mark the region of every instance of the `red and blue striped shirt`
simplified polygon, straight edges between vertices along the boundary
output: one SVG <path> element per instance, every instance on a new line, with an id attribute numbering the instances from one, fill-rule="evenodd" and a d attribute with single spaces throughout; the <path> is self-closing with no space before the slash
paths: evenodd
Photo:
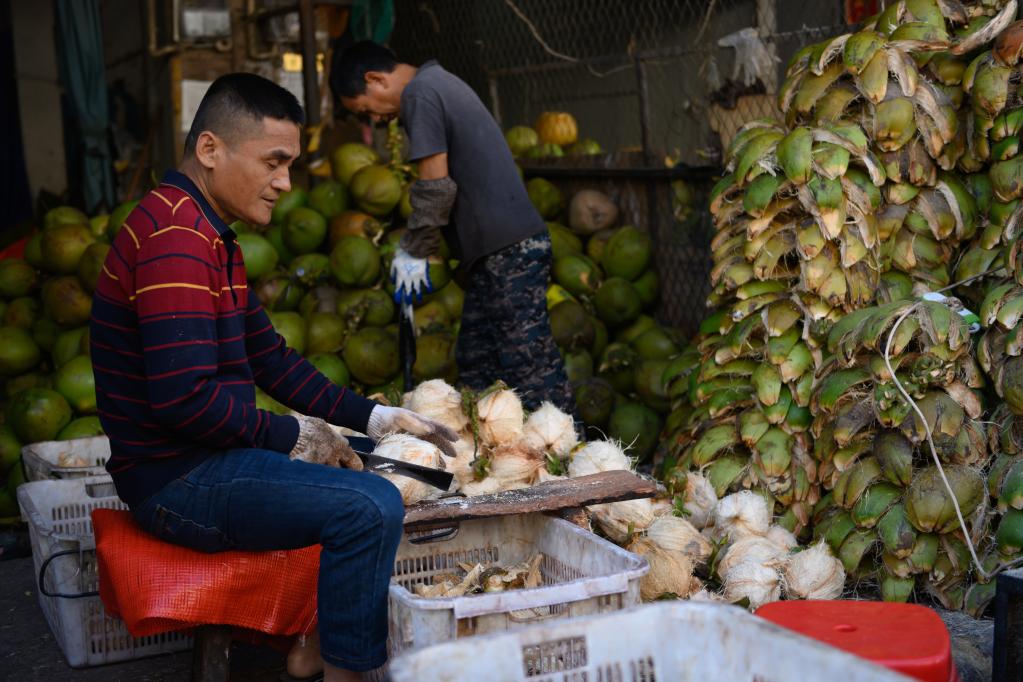
<path id="1" fill-rule="evenodd" d="M 363 433 L 375 403 L 330 382 L 278 336 L 260 302 L 247 288 L 244 262 L 233 233 L 186 175 L 173 171 L 129 213 L 108 254 L 93 299 L 90 339 L 99 417 L 112 445 L 108 467 L 121 498 L 130 505 L 137 505 L 214 452 L 237 448 L 262 448 L 288 454 L 298 438 L 298 420 L 255 408 L 255 386 L 290 408 Z"/>

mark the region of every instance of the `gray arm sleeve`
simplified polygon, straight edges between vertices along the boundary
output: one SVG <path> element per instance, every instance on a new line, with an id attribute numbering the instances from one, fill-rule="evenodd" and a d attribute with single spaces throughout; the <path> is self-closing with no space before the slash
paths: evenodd
<path id="1" fill-rule="evenodd" d="M 426 227 L 443 227 L 449 223 L 450 213 L 457 194 L 457 184 L 449 177 L 430 180 L 418 180 L 411 185 L 409 197 L 412 211 L 407 223 L 408 229 L 413 231 Z"/>

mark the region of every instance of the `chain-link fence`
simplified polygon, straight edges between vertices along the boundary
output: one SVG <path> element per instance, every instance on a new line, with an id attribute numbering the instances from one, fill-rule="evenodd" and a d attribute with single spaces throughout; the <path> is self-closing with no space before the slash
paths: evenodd
<path id="1" fill-rule="evenodd" d="M 543 110 L 568 110 L 577 119 L 581 137 L 592 138 L 613 155 L 582 163 L 564 160 L 547 169 L 568 192 L 582 184 L 597 185 L 622 200 L 632 197 L 623 208 L 628 219 L 651 230 L 662 282 L 661 319 L 692 333 L 706 312 L 702 303 L 708 291 L 710 222 L 701 202 L 712 182 L 710 171 L 683 173 L 696 206 L 683 210 L 673 201 L 672 174 L 663 172 L 666 160 L 704 169 L 719 167 L 722 151 L 741 124 L 754 118 L 777 115 L 775 100 L 786 62 L 801 46 L 844 31 L 842 0 L 396 0 L 396 24 L 391 44 L 403 59 L 415 64 L 433 58 L 474 87 L 503 128 L 532 123 Z M 545 169 L 542 163 L 526 167 L 527 176 Z M 612 182 L 607 169 L 625 170 Z"/>

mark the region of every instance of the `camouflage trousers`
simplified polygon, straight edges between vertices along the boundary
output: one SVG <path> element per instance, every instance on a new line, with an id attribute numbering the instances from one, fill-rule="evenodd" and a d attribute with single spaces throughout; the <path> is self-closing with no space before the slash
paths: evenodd
<path id="1" fill-rule="evenodd" d="M 527 409 L 534 410 L 544 401 L 548 401 L 569 414 L 575 414 L 575 403 L 562 358 L 553 338 L 546 306 L 546 289 L 550 282 L 552 256 L 549 236 L 545 233 L 509 246 L 477 261 L 468 275 L 461 326 L 456 348 L 456 357 L 461 383 L 474 390 L 482 390 L 500 379 L 517 391 Z"/>

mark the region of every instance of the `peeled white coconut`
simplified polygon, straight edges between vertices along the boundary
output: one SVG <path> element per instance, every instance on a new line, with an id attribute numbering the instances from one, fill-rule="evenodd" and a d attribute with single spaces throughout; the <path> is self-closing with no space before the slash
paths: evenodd
<path id="1" fill-rule="evenodd" d="M 821 542 L 790 557 L 784 573 L 785 590 L 788 597 L 801 599 L 830 600 L 839 598 L 843 591 L 846 575 L 841 561 L 832 555 L 826 544 Z"/>
<path id="2" fill-rule="evenodd" d="M 442 456 L 440 451 L 435 445 L 408 435 L 395 433 L 386 436 L 377 443 L 374 453 L 381 456 L 433 468 L 442 468 Z M 405 476 L 394 474 L 381 474 L 398 488 L 406 506 L 437 495 L 440 491 L 424 483 Z"/>
<path id="3" fill-rule="evenodd" d="M 664 550 L 682 552 L 696 565 L 706 564 L 713 552 L 713 545 L 686 519 L 670 515 L 664 515 L 655 519 L 648 529 L 646 535 L 648 539 Z"/>
<path id="4" fill-rule="evenodd" d="M 529 486 L 537 482 L 540 470 L 545 469 L 545 461 L 542 453 L 512 444 L 495 447 L 489 454 L 490 462 L 488 477 L 495 479 L 502 490 L 514 489 Z"/>
<path id="5" fill-rule="evenodd" d="M 462 397 L 459 391 L 439 378 L 421 383 L 412 391 L 406 394 L 403 399 L 403 407 L 451 428 L 456 433 L 461 431 L 468 426 L 469 421 L 462 409 Z"/>
<path id="6" fill-rule="evenodd" d="M 774 524 L 768 530 L 765 536 L 766 538 L 781 548 L 787 553 L 791 550 L 798 546 L 798 541 L 792 533 L 780 525 Z"/>
<path id="7" fill-rule="evenodd" d="M 601 504 L 588 507 L 594 521 L 612 541 L 621 545 L 629 539 L 630 527 L 633 532 L 641 532 L 647 530 L 653 522 L 657 515 L 657 508 L 648 498 Z"/>
<path id="8" fill-rule="evenodd" d="M 521 401 L 512 389 L 501 389 L 486 395 L 477 402 L 477 408 L 479 420 L 479 434 L 482 441 L 488 445 L 494 446 L 514 443 L 522 437 L 524 413 Z"/>
<path id="9" fill-rule="evenodd" d="M 727 603 L 727 600 L 719 594 L 715 592 L 709 591 L 704 587 L 691 593 L 689 597 L 690 601 L 710 603 Z"/>
<path id="10" fill-rule="evenodd" d="M 770 527 L 770 515 L 765 499 L 758 494 L 748 491 L 742 491 L 726 496 L 718 501 L 715 511 L 715 524 L 716 532 L 721 536 L 733 541 L 748 535 L 765 535 Z"/>
<path id="11" fill-rule="evenodd" d="M 726 579 L 732 570 L 740 564 L 749 563 L 754 563 L 771 567 L 781 566 L 784 562 L 786 551 L 765 537 L 751 535 L 742 538 L 729 545 L 724 555 L 717 564 L 718 575 Z"/>
<path id="12" fill-rule="evenodd" d="M 728 572 L 724 582 L 724 598 L 728 601 L 734 603 L 746 598 L 749 602 L 749 606 L 751 610 L 758 608 L 762 605 L 770 602 L 779 601 L 781 592 L 781 581 L 778 572 L 774 569 L 755 562 L 747 562 L 738 564 Z"/>
<path id="13" fill-rule="evenodd" d="M 688 557 L 682 552 L 665 550 L 649 539 L 640 537 L 629 544 L 629 550 L 646 558 L 650 565 L 649 572 L 641 578 L 640 585 L 641 598 L 645 601 L 653 601 L 667 593 L 672 593 L 681 598 L 688 596 L 692 583 L 693 566 Z"/>
<path id="14" fill-rule="evenodd" d="M 550 402 L 545 402 L 527 418 L 523 428 L 523 442 L 532 449 L 551 454 L 559 458 L 565 457 L 578 443 L 578 438 L 573 420 L 571 416 L 561 411 Z"/>
<path id="15" fill-rule="evenodd" d="M 590 441 L 573 452 L 568 468 L 569 476 L 573 478 L 613 470 L 632 470 L 632 461 L 625 453 L 619 442 L 606 440 Z"/>
<path id="16" fill-rule="evenodd" d="M 706 477 L 698 473 L 688 473 L 686 478 L 685 499 L 684 508 L 689 514 L 688 520 L 697 528 L 702 529 L 713 523 L 715 510 L 718 500 L 713 487 Z"/>

